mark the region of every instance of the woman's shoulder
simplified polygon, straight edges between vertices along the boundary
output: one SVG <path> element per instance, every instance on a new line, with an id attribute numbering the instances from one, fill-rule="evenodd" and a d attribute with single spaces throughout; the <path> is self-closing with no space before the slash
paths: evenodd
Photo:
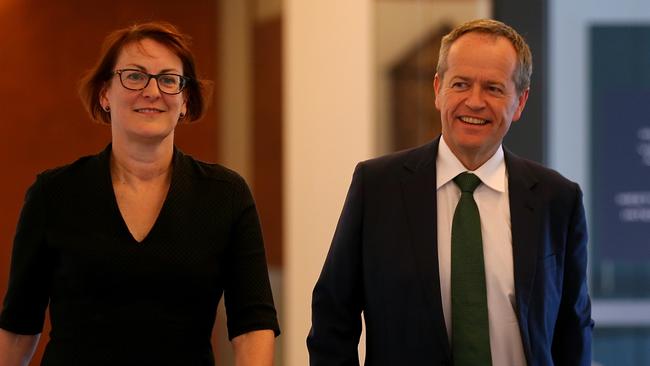
<path id="1" fill-rule="evenodd" d="M 184 173 L 191 176 L 196 179 L 206 180 L 228 183 L 237 186 L 247 185 L 242 176 L 234 170 L 218 163 L 204 161 L 197 159 L 190 155 L 177 150 L 176 157 L 179 166 L 174 168 L 179 168 Z"/>
<path id="2" fill-rule="evenodd" d="M 106 157 L 105 158 L 106 152 L 104 151 L 97 154 L 82 156 L 67 164 L 47 169 L 37 174 L 37 181 L 51 183 L 55 183 L 59 182 L 63 183 L 67 183 L 71 180 L 78 180 L 86 177 L 89 175 L 96 177 L 104 165 L 108 166 L 108 162 L 102 163 Z"/>

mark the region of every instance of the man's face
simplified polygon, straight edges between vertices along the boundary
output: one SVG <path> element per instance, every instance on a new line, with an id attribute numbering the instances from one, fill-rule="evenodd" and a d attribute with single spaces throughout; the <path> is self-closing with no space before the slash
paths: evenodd
<path id="1" fill-rule="evenodd" d="M 450 47 L 447 59 L 447 69 L 442 79 L 436 74 L 434 82 L 436 108 L 441 112 L 442 130 L 443 138 L 452 151 L 468 169 L 473 170 L 479 167 L 495 153 L 509 129 L 511 122 L 519 120 L 528 96 L 528 89 L 518 94 L 513 80 L 513 76 L 517 63 L 516 51 L 508 39 L 480 33 L 468 33 L 457 39 Z"/>

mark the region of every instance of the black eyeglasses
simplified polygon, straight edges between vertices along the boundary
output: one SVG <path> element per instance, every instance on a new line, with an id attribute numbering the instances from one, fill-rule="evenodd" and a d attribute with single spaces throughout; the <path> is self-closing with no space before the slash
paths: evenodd
<path id="1" fill-rule="evenodd" d="M 136 91 L 141 90 L 147 87 L 151 79 L 156 79 L 158 89 L 163 93 L 173 95 L 181 93 L 187 84 L 192 79 L 181 75 L 170 73 L 151 74 L 135 69 L 119 69 L 121 70 L 116 70 L 114 74 L 117 74 L 123 87 L 127 89 Z"/>

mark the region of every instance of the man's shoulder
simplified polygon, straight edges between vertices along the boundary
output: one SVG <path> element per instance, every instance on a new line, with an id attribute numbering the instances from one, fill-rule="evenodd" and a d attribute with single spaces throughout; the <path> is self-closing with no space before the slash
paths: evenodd
<path id="1" fill-rule="evenodd" d="M 569 187 L 573 189 L 579 185 L 557 171 L 538 162 L 518 156 L 511 152 L 506 152 L 505 157 L 509 172 L 509 174 L 524 174 L 530 176 L 536 181 L 546 186 L 555 187 Z"/>
<path id="2" fill-rule="evenodd" d="M 438 141 L 437 139 L 426 144 L 416 147 L 384 155 L 361 162 L 359 166 L 367 171 L 380 174 L 389 174 L 399 172 L 405 170 L 417 170 L 428 165 L 435 166 Z"/>

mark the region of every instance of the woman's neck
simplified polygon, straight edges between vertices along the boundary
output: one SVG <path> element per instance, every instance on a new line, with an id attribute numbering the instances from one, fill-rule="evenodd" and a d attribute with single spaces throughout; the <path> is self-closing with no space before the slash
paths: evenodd
<path id="1" fill-rule="evenodd" d="M 173 143 L 141 144 L 125 144 L 114 140 L 112 146 L 110 167 L 112 179 L 116 182 L 129 184 L 141 182 L 169 181 L 171 177 L 173 149 Z"/>

